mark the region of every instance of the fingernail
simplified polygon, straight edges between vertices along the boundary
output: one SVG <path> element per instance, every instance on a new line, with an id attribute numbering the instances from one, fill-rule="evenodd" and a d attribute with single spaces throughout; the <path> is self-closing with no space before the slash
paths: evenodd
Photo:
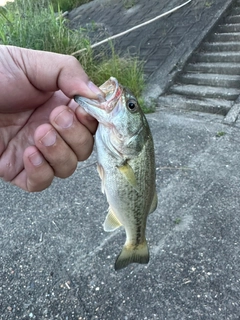
<path id="1" fill-rule="evenodd" d="M 73 115 L 70 111 L 66 110 L 62 111 L 55 119 L 56 120 L 54 120 L 56 124 L 63 128 L 67 128 L 71 126 L 73 123 Z"/>
<path id="2" fill-rule="evenodd" d="M 98 95 L 102 95 L 102 93 L 100 89 L 91 81 L 89 81 L 88 84 L 89 89 L 93 92 Z"/>
<path id="3" fill-rule="evenodd" d="M 39 153 L 40 152 L 36 152 L 32 154 L 28 157 L 30 161 L 34 166 L 38 166 L 42 164 L 43 160 L 42 154 L 41 156 Z"/>
<path id="4" fill-rule="evenodd" d="M 56 142 L 56 132 L 53 130 L 49 130 L 51 131 L 47 131 L 49 132 L 40 140 L 46 147 L 51 146 Z"/>

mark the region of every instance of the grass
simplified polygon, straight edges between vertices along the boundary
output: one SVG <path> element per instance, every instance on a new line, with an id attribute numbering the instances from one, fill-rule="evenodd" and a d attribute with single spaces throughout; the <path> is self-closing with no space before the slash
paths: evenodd
<path id="1" fill-rule="evenodd" d="M 73 10 L 72 9 L 77 7 L 81 5 L 89 2 L 93 0 L 52 0 L 51 2 L 55 11 L 57 11 L 60 6 L 60 9 L 63 11 Z"/>
<path id="2" fill-rule="evenodd" d="M 121 57 L 116 53 L 112 44 L 109 44 L 111 51 L 111 59 L 107 59 L 106 55 L 103 53 L 101 57 L 97 57 L 98 63 L 94 63 L 94 57 L 89 48 L 88 52 L 84 55 L 80 56 L 79 60 L 88 74 L 91 75 L 91 79 L 98 85 L 102 84 L 111 76 L 117 78 L 120 83 L 129 88 L 130 88 L 136 97 L 140 97 L 142 91 L 144 87 L 143 70 L 143 63 L 139 62 L 139 60 L 126 55 L 123 57 Z M 93 62 L 89 63 L 89 59 L 93 58 Z"/>
<path id="3" fill-rule="evenodd" d="M 55 10 L 54 12 L 53 5 L 48 1 L 44 0 L 40 0 L 36 3 L 31 0 L 15 0 L 15 2 L 7 4 L 4 14 L 0 12 L 0 43 L 3 44 L 14 45 L 26 48 L 30 48 L 38 50 L 42 50 L 69 54 L 79 46 L 84 46 L 83 42 L 79 41 L 81 30 L 74 32 L 67 28 L 64 18 L 56 19 Z"/>
<path id="4" fill-rule="evenodd" d="M 133 7 L 135 4 L 135 0 L 124 0 L 123 6 L 124 4 L 125 9 L 129 9 Z"/>
<path id="5" fill-rule="evenodd" d="M 40 0 L 36 1 L 30 0 L 16 0 L 12 3 L 8 2 L 5 8 L 0 7 L 0 44 L 11 45 L 39 50 L 49 51 L 66 54 L 70 54 L 82 48 L 87 47 L 87 51 L 81 54 L 78 58 L 82 65 L 93 82 L 100 85 L 106 81 L 110 76 L 116 77 L 121 84 L 130 88 L 138 100 L 144 88 L 143 71 L 143 65 L 137 57 L 131 57 L 126 55 L 122 58 L 115 52 L 114 45 L 111 43 L 101 48 L 101 55 L 90 49 L 90 42 L 84 29 L 72 30 L 68 28 L 66 19 L 61 16 L 61 5 L 65 4 L 67 1 L 61 0 L 57 10 L 58 14 L 58 18 L 56 18 L 56 5 L 57 1 L 45 0 Z M 89 2 L 86 0 L 78 1 L 70 0 L 69 2 L 75 5 L 80 2 Z"/>
<path id="6" fill-rule="evenodd" d="M 218 133 L 217 131 L 216 137 L 218 137 L 218 138 L 223 136 L 226 135 L 226 132 L 220 131 Z"/>
<path id="7" fill-rule="evenodd" d="M 154 113 L 156 111 L 157 105 L 157 99 L 151 99 L 147 106 L 145 106 L 144 98 L 141 95 L 138 99 L 138 101 L 142 109 L 145 114 L 152 113 Z M 144 83 L 143 86 L 144 88 Z"/>
<path id="8" fill-rule="evenodd" d="M 175 224 L 177 225 L 181 223 L 182 219 L 180 218 L 176 218 L 174 221 Z"/>
<path id="9" fill-rule="evenodd" d="M 206 1 L 205 4 L 206 7 L 209 8 L 211 7 L 213 3 L 208 1 Z"/>

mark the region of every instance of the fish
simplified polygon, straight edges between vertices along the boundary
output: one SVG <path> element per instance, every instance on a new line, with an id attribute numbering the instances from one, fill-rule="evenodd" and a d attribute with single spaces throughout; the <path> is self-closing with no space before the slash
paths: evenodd
<path id="1" fill-rule="evenodd" d="M 149 251 L 146 239 L 146 228 L 147 218 L 150 213 L 154 212 L 157 207 L 156 176 L 154 145 L 152 136 L 148 122 L 137 100 L 128 88 L 121 85 L 116 78 L 111 77 L 106 82 L 99 87 L 103 94 L 98 100 L 90 99 L 80 96 L 75 96 L 74 99 L 82 108 L 99 122 L 95 136 L 95 140 L 97 151 L 97 170 L 101 179 L 101 191 L 105 193 L 109 206 L 107 215 L 103 225 L 105 231 L 111 232 L 122 226 L 125 228 L 126 237 L 126 241 L 120 253 L 117 257 L 114 266 L 115 270 L 123 269 L 132 263 L 147 264 L 149 261 Z"/>

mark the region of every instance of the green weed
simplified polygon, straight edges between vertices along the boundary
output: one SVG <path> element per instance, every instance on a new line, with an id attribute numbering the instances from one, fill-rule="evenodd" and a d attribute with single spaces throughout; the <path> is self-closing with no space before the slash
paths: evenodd
<path id="1" fill-rule="evenodd" d="M 211 7 L 213 3 L 209 1 L 206 1 L 205 4 L 206 7 L 209 8 Z"/>
<path id="2" fill-rule="evenodd" d="M 218 133 L 217 131 L 216 137 L 221 137 L 227 134 L 225 133 L 227 132 L 220 131 Z"/>
<path id="3" fill-rule="evenodd" d="M 151 99 L 150 103 L 148 102 L 146 106 L 146 103 L 143 97 L 141 96 L 138 100 L 139 103 L 144 113 L 146 114 L 150 113 L 154 113 L 156 110 L 157 105 L 157 101 L 155 99 Z"/>
<path id="4" fill-rule="evenodd" d="M 181 223 L 182 219 L 180 218 L 176 218 L 174 221 L 175 224 L 177 225 Z"/>
<path id="5" fill-rule="evenodd" d="M 79 58 L 82 65 L 95 84 L 100 85 L 112 76 L 118 79 L 119 83 L 131 89 L 136 98 L 140 97 L 144 87 L 143 68 L 143 63 L 139 61 L 136 57 L 130 57 L 128 54 L 121 58 L 115 51 L 114 46 L 110 43 L 109 45 L 111 50 L 111 54 L 107 51 L 101 51 L 101 55 L 94 56 L 93 52 L 89 47 L 87 52 L 81 54 Z"/>
<path id="6" fill-rule="evenodd" d="M 71 10 L 81 5 L 89 2 L 93 0 L 51 0 L 51 2 L 55 11 L 57 11 L 59 7 L 62 11 L 66 11 Z"/>
<path id="7" fill-rule="evenodd" d="M 133 7 L 135 4 L 135 0 L 124 0 L 123 6 L 124 4 L 125 9 L 129 9 Z"/>
<path id="8" fill-rule="evenodd" d="M 88 48 L 78 58 L 84 68 L 89 76 L 97 85 L 101 85 L 111 76 L 116 77 L 121 84 L 130 88 L 138 99 L 144 87 L 143 72 L 143 64 L 139 61 L 137 57 L 133 58 L 129 56 L 120 57 L 115 51 L 112 42 L 105 46 L 99 51 L 93 51 L 90 47 L 90 42 L 84 29 L 74 30 L 70 30 L 67 25 L 67 20 L 61 16 L 60 3 L 56 13 L 51 0 L 41 0 L 37 1 L 27 0 L 15 0 L 15 2 L 7 4 L 5 8 L 0 7 L 0 44 L 11 45 L 39 50 L 56 52 L 66 54 L 70 54 L 82 48 Z"/>
<path id="9" fill-rule="evenodd" d="M 44 0 L 40 0 L 36 3 L 31 0 L 15 0 L 15 3 L 9 3 L 6 7 L 5 14 L 0 16 L 0 43 L 5 44 L 40 50 L 50 51 L 69 54 L 80 47 L 85 45 L 78 39 L 81 39 L 81 30 L 77 31 L 73 31 L 67 28 L 65 19 L 60 16 L 56 20 L 56 15 L 52 4 L 48 1 Z"/>

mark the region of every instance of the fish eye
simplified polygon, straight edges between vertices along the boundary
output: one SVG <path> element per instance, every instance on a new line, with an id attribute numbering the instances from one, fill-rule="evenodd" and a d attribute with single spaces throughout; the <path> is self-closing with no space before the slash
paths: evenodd
<path id="1" fill-rule="evenodd" d="M 137 101 L 133 100 L 128 100 L 127 102 L 127 106 L 130 111 L 133 112 L 137 111 L 138 107 Z"/>

